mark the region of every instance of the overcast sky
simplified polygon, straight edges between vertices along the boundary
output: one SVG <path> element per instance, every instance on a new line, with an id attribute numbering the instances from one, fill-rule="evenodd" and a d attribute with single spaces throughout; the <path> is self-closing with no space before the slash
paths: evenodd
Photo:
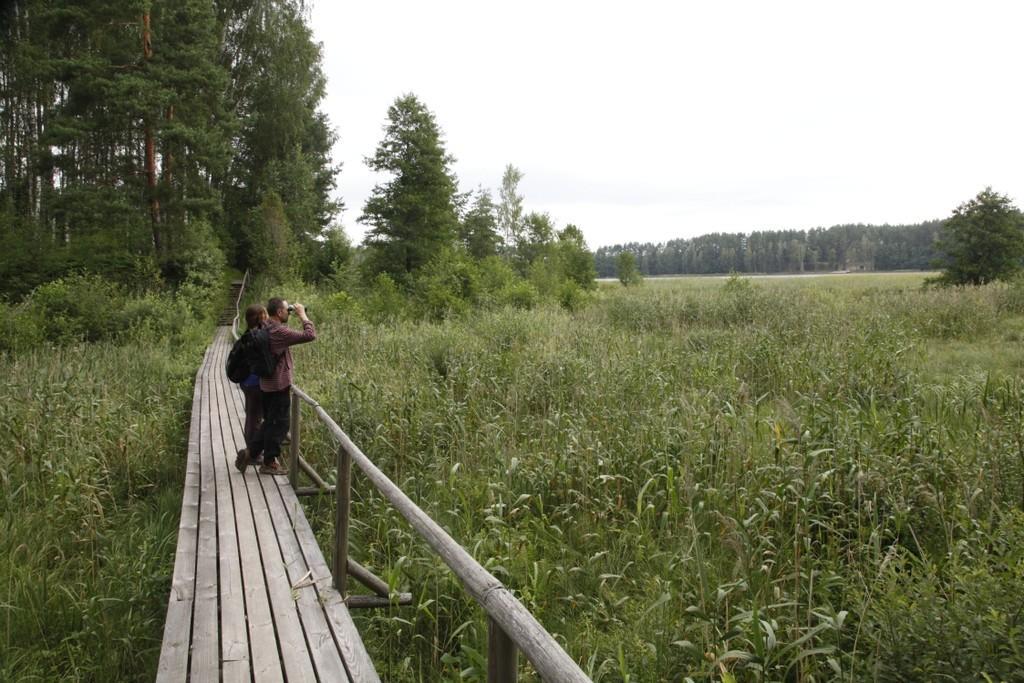
<path id="1" fill-rule="evenodd" d="M 343 164 L 337 190 L 347 207 L 340 221 L 350 237 L 360 242 L 366 229 L 357 220 L 372 186 L 387 179 L 369 171 L 364 162 L 380 142 L 388 106 L 400 95 L 414 92 L 437 117 L 462 190 L 489 187 L 495 198 L 506 163 L 526 174 L 520 185 L 527 211 L 548 211 L 558 224 L 577 223 L 592 248 L 629 241 L 661 241 L 711 232 L 813 227 L 853 222 L 904 223 L 944 217 L 987 185 L 1023 204 L 1024 196 L 1024 95 L 1022 91 L 1024 2 L 820 2 L 574 2 L 401 1 L 345 2 L 313 0 L 310 17 L 315 36 L 322 44 L 328 94 L 323 106 L 340 138 L 333 155 Z"/>

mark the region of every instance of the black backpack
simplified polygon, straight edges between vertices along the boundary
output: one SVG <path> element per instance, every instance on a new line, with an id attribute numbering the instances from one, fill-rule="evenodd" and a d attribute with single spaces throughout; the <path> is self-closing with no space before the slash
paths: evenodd
<path id="1" fill-rule="evenodd" d="M 271 377 L 279 359 L 270 352 L 269 330 L 265 328 L 259 329 L 246 331 L 234 344 L 228 356 L 226 364 L 226 373 L 229 380 L 235 383 L 240 383 L 252 374 L 265 378 Z"/>

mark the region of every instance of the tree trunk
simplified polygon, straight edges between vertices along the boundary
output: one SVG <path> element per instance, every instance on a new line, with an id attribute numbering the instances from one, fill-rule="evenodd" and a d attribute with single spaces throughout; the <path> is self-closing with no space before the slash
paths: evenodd
<path id="1" fill-rule="evenodd" d="M 173 152 L 165 143 L 162 156 L 162 185 L 166 190 L 169 201 L 169 205 L 164 207 L 165 214 L 169 211 L 176 211 L 180 212 L 180 202 L 171 201 L 178 198 L 174 195 L 172 190 L 173 166 L 174 159 Z M 165 117 L 167 123 L 173 122 L 174 116 L 174 104 L 168 106 Z M 172 215 L 170 219 L 173 226 L 176 215 Z M 181 215 L 176 217 L 180 219 Z"/>
<path id="2" fill-rule="evenodd" d="M 160 207 L 157 193 L 155 147 L 155 143 L 152 125 L 147 114 L 145 118 L 145 172 L 150 208 L 150 214 L 152 227 L 153 243 L 156 253 L 160 256 L 162 249 L 162 243 L 160 225 Z M 143 32 L 142 37 L 144 61 L 148 62 L 152 55 L 152 49 L 150 25 L 150 15 L 147 10 L 142 17 Z"/>

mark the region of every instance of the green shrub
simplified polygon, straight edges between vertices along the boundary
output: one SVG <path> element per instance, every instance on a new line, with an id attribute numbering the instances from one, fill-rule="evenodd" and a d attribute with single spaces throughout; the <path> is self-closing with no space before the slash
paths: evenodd
<path id="1" fill-rule="evenodd" d="M 1005 287 L 1000 289 L 997 301 L 997 305 L 1000 311 L 1013 314 L 1024 314 L 1024 277 L 1018 276 L 1009 282 Z"/>
<path id="2" fill-rule="evenodd" d="M 564 278 L 557 260 L 553 258 L 541 257 L 529 264 L 528 279 L 544 299 L 556 298 Z"/>
<path id="3" fill-rule="evenodd" d="M 503 292 L 508 288 L 522 281 L 509 263 L 500 257 L 491 256 L 477 262 L 480 291 L 480 301 L 483 306 L 490 307 L 504 305 L 508 302 L 503 300 Z"/>
<path id="4" fill-rule="evenodd" d="M 576 311 L 580 309 L 587 303 L 589 299 L 585 290 L 573 280 L 567 280 L 560 285 L 558 292 L 558 301 L 560 306 L 569 311 Z"/>
<path id="5" fill-rule="evenodd" d="M 860 647 L 862 652 L 877 651 L 877 656 L 867 660 L 854 659 L 862 676 L 884 680 L 983 680 L 1006 681 L 1017 680 L 1024 669 L 1024 625 L 1020 618 L 1024 611 L 1024 513 L 1012 511 L 995 519 L 993 524 L 954 548 L 949 560 L 940 566 L 905 554 L 892 560 L 879 576 L 861 631 L 871 636 Z"/>
<path id="6" fill-rule="evenodd" d="M 317 303 L 319 303 L 315 310 L 310 312 L 311 317 L 314 313 L 320 316 L 336 318 L 359 313 L 359 306 L 356 300 L 345 291 L 338 291 L 320 298 Z"/>
<path id="7" fill-rule="evenodd" d="M 912 307 L 908 315 L 910 322 L 922 336 L 933 338 L 946 339 L 972 338 L 988 332 L 996 326 L 999 315 L 997 299 L 989 294 L 999 285 L 991 285 L 986 288 L 956 288 L 951 291 L 931 290 L 916 297 L 911 301 L 904 300 L 905 305 Z"/>
<path id="8" fill-rule="evenodd" d="M 362 308 L 368 319 L 374 322 L 382 322 L 390 320 L 396 320 L 406 317 L 408 313 L 406 299 L 393 279 L 385 273 L 380 273 L 375 277 L 369 290 L 361 302 Z"/>
<path id="9" fill-rule="evenodd" d="M 26 350 L 42 343 L 58 346 L 123 338 L 172 339 L 197 319 L 205 319 L 210 313 L 211 289 L 200 289 L 198 285 L 184 286 L 174 294 L 151 291 L 132 296 L 122 286 L 96 275 L 86 274 L 67 276 L 39 286 L 21 303 L 12 307 L 9 312 L 13 331 L 0 342 L 0 349 L 9 351 Z"/>
<path id="10" fill-rule="evenodd" d="M 97 275 L 72 275 L 38 286 L 23 304 L 36 318 L 45 339 L 53 344 L 64 344 L 82 341 L 96 341 L 111 337 L 118 330 L 117 316 L 125 301 L 125 293 L 118 285 Z"/>
<path id="11" fill-rule="evenodd" d="M 541 295 L 532 283 L 520 280 L 509 284 L 499 291 L 496 298 L 500 304 L 508 305 L 520 309 L 527 310 L 532 309 L 537 306 Z"/>
<path id="12" fill-rule="evenodd" d="M 434 320 L 441 320 L 450 316 L 463 314 L 479 301 L 480 290 L 479 273 L 476 263 L 464 253 L 453 249 L 443 251 L 421 270 L 413 285 L 413 290 L 419 309 L 424 317 Z"/>
<path id="13" fill-rule="evenodd" d="M 6 333 L 0 336 L 0 352 L 24 352 L 42 345 L 46 342 L 45 332 L 38 313 L 33 311 L 28 305 L 23 303 L 9 307 L 6 316 Z"/>
<path id="14" fill-rule="evenodd" d="M 115 316 L 118 336 L 134 339 L 159 339 L 170 338 L 177 334 L 190 319 L 181 305 L 181 297 L 173 298 L 169 296 L 151 293 L 125 301 L 122 308 Z"/>
<path id="15" fill-rule="evenodd" d="M 749 278 L 743 278 L 733 273 L 725 283 L 722 296 L 711 298 L 709 302 L 708 322 L 726 325 L 741 325 L 753 322 L 758 315 L 765 313 L 763 309 L 771 305 L 765 297 L 761 296 L 761 288 L 753 284 Z M 779 308 L 779 304 L 775 303 L 775 307 Z"/>

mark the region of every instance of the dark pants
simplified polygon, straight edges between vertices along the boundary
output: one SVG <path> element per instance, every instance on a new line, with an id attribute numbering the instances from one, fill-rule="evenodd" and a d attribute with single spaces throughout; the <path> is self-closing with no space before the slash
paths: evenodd
<path id="1" fill-rule="evenodd" d="M 263 421 L 262 393 L 258 386 L 242 387 L 245 400 L 245 415 L 244 436 L 246 445 L 250 453 L 263 449 L 262 445 L 256 446 L 262 443 L 262 434 L 261 430 Z"/>
<path id="2" fill-rule="evenodd" d="M 290 413 L 290 388 L 277 392 L 262 392 L 262 398 L 263 416 L 262 443 L 256 442 L 256 449 L 250 451 L 250 457 L 255 458 L 262 454 L 264 465 L 271 465 L 281 453 L 281 444 L 289 429 Z"/>

